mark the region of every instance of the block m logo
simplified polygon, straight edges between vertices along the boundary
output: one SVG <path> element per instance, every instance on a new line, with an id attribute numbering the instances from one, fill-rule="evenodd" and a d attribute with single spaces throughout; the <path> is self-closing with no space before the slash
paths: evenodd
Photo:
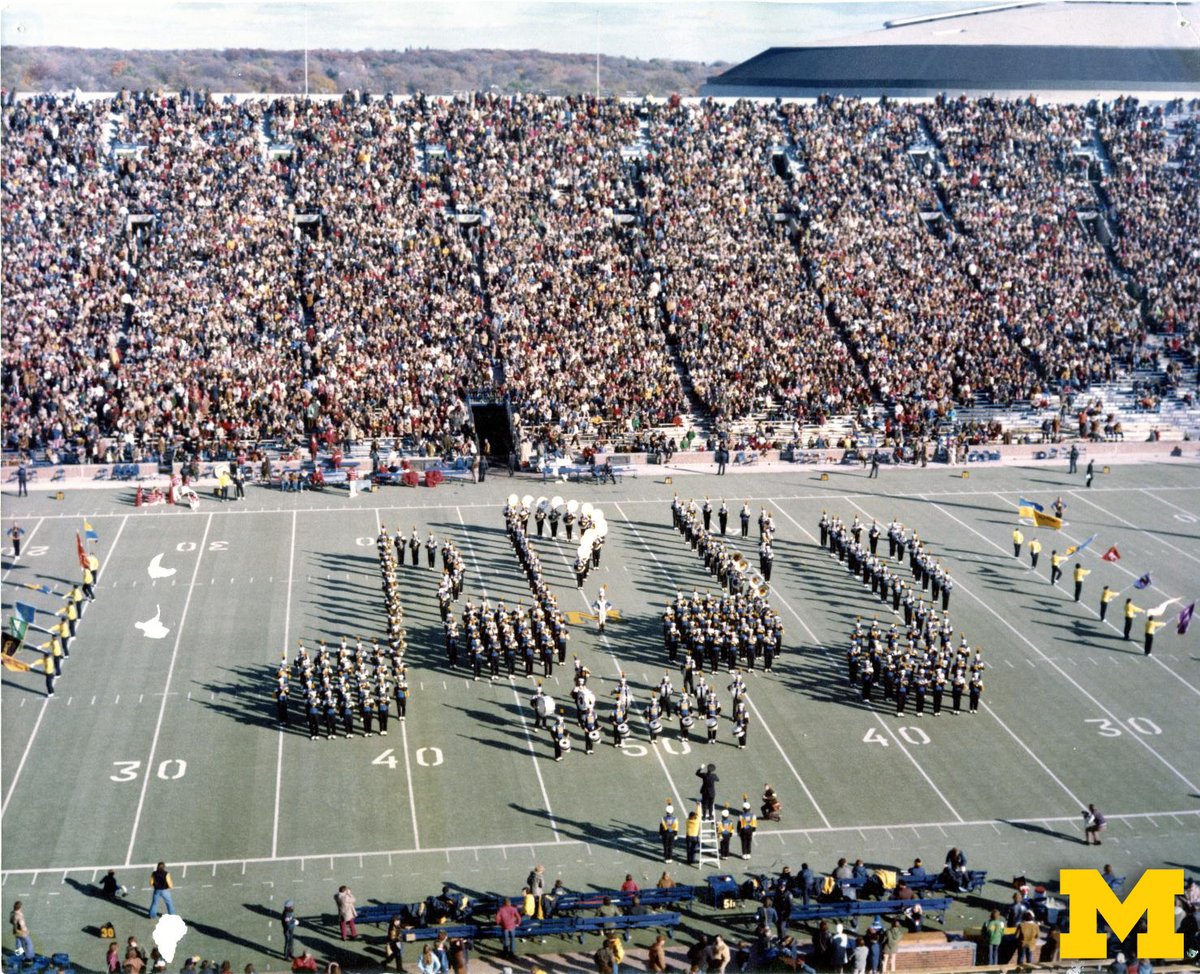
<path id="1" fill-rule="evenodd" d="M 1183 871 L 1179 869 L 1148 869 L 1123 902 L 1107 884 L 1099 871 L 1092 869 L 1068 869 L 1060 871 L 1060 891 L 1070 898 L 1069 909 L 1070 931 L 1061 935 L 1061 956 L 1066 960 L 1107 958 L 1107 942 L 1104 934 L 1097 932 L 1098 916 L 1103 917 L 1119 940 L 1125 940 L 1144 913 L 1147 918 L 1147 930 L 1137 936 L 1137 956 L 1172 958 L 1183 956 L 1183 936 L 1174 930 L 1174 897 L 1183 893 Z"/>

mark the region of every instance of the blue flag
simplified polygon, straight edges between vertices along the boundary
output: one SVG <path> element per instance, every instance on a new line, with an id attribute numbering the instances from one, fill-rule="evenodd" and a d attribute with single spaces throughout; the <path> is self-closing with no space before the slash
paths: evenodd
<path id="1" fill-rule="evenodd" d="M 1151 574 L 1148 572 L 1135 581 L 1134 586 L 1135 588 L 1140 590 L 1146 588 L 1152 584 Z"/>
<path id="2" fill-rule="evenodd" d="M 98 533 L 94 530 L 89 522 L 85 520 L 84 523 L 84 536 L 87 541 L 94 542 L 98 542 L 99 538 Z"/>
<path id="3" fill-rule="evenodd" d="M 36 610 L 33 606 L 17 601 L 14 606 L 17 615 L 26 623 L 33 623 L 36 614 Z"/>

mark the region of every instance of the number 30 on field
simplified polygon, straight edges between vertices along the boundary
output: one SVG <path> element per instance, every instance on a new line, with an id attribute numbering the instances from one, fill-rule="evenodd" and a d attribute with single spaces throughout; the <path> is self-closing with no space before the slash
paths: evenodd
<path id="1" fill-rule="evenodd" d="M 187 762 L 181 759 L 166 759 L 159 763 L 156 774 L 159 779 L 166 780 L 178 780 L 186 774 Z M 111 781 L 121 783 L 133 781 L 138 779 L 142 761 L 115 761 L 111 763 L 118 771 L 110 776 Z"/>

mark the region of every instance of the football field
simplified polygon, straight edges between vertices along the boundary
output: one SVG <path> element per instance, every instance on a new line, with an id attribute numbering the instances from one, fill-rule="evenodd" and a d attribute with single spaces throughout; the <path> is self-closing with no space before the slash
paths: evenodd
<path id="1" fill-rule="evenodd" d="M 38 951 L 65 950 L 86 967 L 99 967 L 105 948 L 90 929 L 112 918 L 120 935 L 149 940 L 147 873 L 161 859 L 173 870 L 176 906 L 192 929 L 182 951 L 279 969 L 278 908 L 291 898 L 304 918 L 329 914 L 337 885 L 351 884 L 360 903 L 420 900 L 448 881 L 470 890 L 517 893 L 535 861 L 572 889 L 619 886 L 627 873 L 652 884 L 663 868 L 655 829 L 667 798 L 686 811 L 698 798 L 697 766 L 717 764 L 719 808 L 773 785 L 784 803 L 781 823 L 760 823 L 751 862 L 726 861 L 725 871 L 831 870 L 839 855 L 902 868 L 918 855 L 939 869 L 947 848 L 959 846 L 996 881 L 1022 874 L 1052 884 L 1060 867 L 1112 865 L 1123 876 L 1166 865 L 1200 874 L 1200 756 L 1195 717 L 1200 699 L 1199 625 L 1179 636 L 1174 619 L 1200 592 L 1200 469 L 1187 463 L 1115 466 L 1089 489 L 1061 463 L 1050 466 L 896 470 L 873 480 L 858 468 L 732 474 L 647 476 L 601 487 L 492 476 L 486 483 L 295 495 L 251 486 L 241 503 L 204 498 L 198 510 L 133 507 L 131 488 L 69 491 L 62 502 L 34 487 L 28 500 L 5 495 L 5 528 L 16 515 L 27 534 L 21 559 L 4 558 L 4 620 L 18 601 L 36 608 L 35 627 L 48 627 L 79 574 L 75 536 L 89 520 L 102 570 L 52 699 L 37 673 L 3 671 L 3 903 L 23 900 Z M 466 561 L 464 600 L 529 601 L 529 590 L 505 532 L 502 505 L 511 492 L 589 501 L 604 511 L 610 530 L 600 566 L 577 591 L 571 566 L 575 545 L 530 534 L 563 611 L 585 613 L 603 583 L 619 616 L 602 635 L 582 616 L 571 627 L 570 650 L 590 667 L 603 727 L 620 674 L 635 688 L 632 744 L 616 750 L 606 734 L 589 757 L 572 722 L 573 750 L 556 764 L 549 735 L 533 728 L 530 677 L 478 681 L 446 661 L 436 594 L 441 568 L 401 567 L 411 693 L 407 721 L 392 720 L 387 736 L 311 740 L 295 702 L 290 728 L 275 721 L 274 672 L 284 648 L 385 635 L 375 538 L 380 528 L 453 539 Z M 729 503 L 731 541 L 757 566 L 757 524 L 741 539 L 736 515 L 744 502 L 771 511 L 778 529 L 770 601 L 785 624 L 783 659 L 749 676 L 749 747 L 737 751 L 727 718 L 714 745 L 679 739 L 676 722 L 651 746 L 640 711 L 667 664 L 660 619 L 678 590 L 717 589 L 701 560 L 671 525 L 672 494 Z M 950 617 L 988 664 L 979 714 L 899 717 L 881 700 L 865 705 L 847 681 L 846 651 L 856 616 L 890 625 L 897 617 L 816 543 L 820 512 L 904 523 L 955 577 Z M 1019 497 L 1067 505 L 1063 530 L 1022 528 L 1046 545 L 1037 571 L 1011 551 Z M 361 966 L 381 959 L 382 929 L 344 954 L 326 920 L 312 920 L 297 938 L 316 953 Z M 1124 642 L 1121 610 L 1127 597 L 1145 609 L 1172 598 L 1149 658 L 1142 653 L 1143 615 Z M 1080 810 L 1093 801 L 1110 818 L 1103 851 L 1083 846 Z M 121 910 L 93 898 L 91 886 L 111 867 L 132 892 Z M 1094 536 L 1055 588 L 1048 583 L 1050 553 Z M 544 688 L 572 713 L 570 654 Z M 1071 569 L 1078 560 L 1089 570 L 1081 603 L 1072 601 Z M 1102 624 L 1097 613 L 1103 584 L 1122 591 Z M 702 872 L 675 862 L 677 881 L 699 882 Z M 990 882 L 983 897 L 1007 903 L 1009 893 Z M 728 711 L 727 673 L 713 680 Z M 1100 560 L 1115 545 L 1120 561 Z"/>

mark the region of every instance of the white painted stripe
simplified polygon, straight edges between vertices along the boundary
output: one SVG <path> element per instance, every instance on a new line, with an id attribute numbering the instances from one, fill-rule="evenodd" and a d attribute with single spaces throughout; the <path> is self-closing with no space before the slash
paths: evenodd
<path id="1" fill-rule="evenodd" d="M 1068 491 L 1068 495 L 1075 499 L 1080 500 L 1106 515 L 1125 525 L 1131 529 L 1156 541 L 1180 555 L 1192 561 L 1200 563 L 1200 558 L 1184 550 L 1169 542 L 1160 534 L 1140 528 L 1124 518 L 1102 507 L 1076 491 Z"/>
<path id="2" fill-rule="evenodd" d="M 413 783 L 406 727 L 406 722 L 401 720 L 400 725 L 410 803 L 415 850 L 420 850 L 419 832 L 415 800 L 415 791 Z M 390 704 L 385 701 L 382 706 L 386 707 Z"/>
<path id="3" fill-rule="evenodd" d="M 277 750 L 277 766 L 276 770 L 271 855 L 276 857 L 277 851 L 282 783 L 282 768 L 284 741 L 284 729 L 280 726 L 278 735 Z M 297 513 L 293 510 L 289 551 L 288 582 L 285 609 L 285 626 L 283 640 L 283 652 L 286 653 L 290 640 L 290 615 L 292 603 L 292 583 L 297 522 Z"/>
<path id="4" fill-rule="evenodd" d="M 148 757 L 142 769 L 142 785 L 131 831 L 131 835 L 124 867 L 130 866 L 146 794 L 153 771 L 153 760 L 155 755 L 169 697 L 169 689 L 194 588 L 189 588 L 188 592 L 176 631 L 177 635 L 170 659 L 165 686 Z M 194 586 L 205 548 L 213 516 L 212 512 L 208 516 L 193 571 L 192 582 Z"/>

